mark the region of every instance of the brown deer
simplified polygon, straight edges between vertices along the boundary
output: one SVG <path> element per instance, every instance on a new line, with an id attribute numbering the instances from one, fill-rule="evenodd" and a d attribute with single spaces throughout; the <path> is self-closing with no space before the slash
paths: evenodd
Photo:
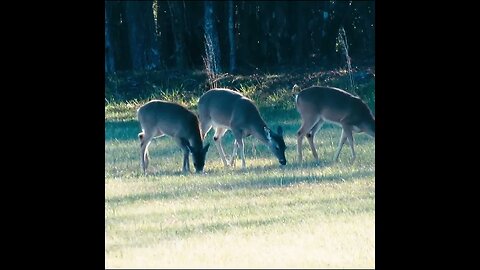
<path id="1" fill-rule="evenodd" d="M 293 91 L 300 91 L 295 98 L 296 107 L 302 118 L 302 124 L 297 133 L 297 149 L 299 162 L 302 162 L 302 145 L 304 136 L 306 135 L 314 157 L 318 163 L 318 157 L 314 143 L 314 137 L 317 132 L 325 121 L 336 123 L 342 127 L 342 132 L 338 147 L 334 156 L 334 160 L 338 161 L 339 155 L 344 143 L 348 139 L 352 154 L 352 164 L 355 159 L 353 132 L 364 132 L 374 138 L 375 136 L 375 119 L 371 111 L 365 103 L 359 98 L 343 90 L 332 87 L 327 87 L 313 86 L 302 90 L 296 84 Z"/>
<path id="2" fill-rule="evenodd" d="M 252 100 L 233 90 L 221 88 L 216 88 L 208 91 L 200 97 L 198 107 L 203 139 L 212 127 L 215 129 L 214 140 L 218 151 L 224 166 L 234 166 L 237 149 L 240 148 L 240 153 L 242 160 L 242 168 L 246 169 L 245 159 L 245 155 L 243 138 L 252 135 L 265 144 L 266 144 L 276 157 L 281 165 L 286 165 L 285 150 L 286 146 L 283 137 L 283 129 L 279 126 L 276 133 L 269 129 Z M 230 161 L 226 160 L 225 154 L 221 143 L 221 139 L 227 130 L 232 130 L 235 139 L 233 153 Z"/>
<path id="3" fill-rule="evenodd" d="M 199 123 L 197 116 L 192 112 L 183 106 L 176 103 L 158 100 L 152 100 L 140 107 L 137 111 L 137 116 L 142 128 L 142 132 L 138 134 L 141 144 L 141 166 L 145 175 L 149 162 L 149 158 L 148 147 L 152 139 L 156 137 L 161 137 L 165 135 L 171 136 L 183 151 L 184 155 L 182 173 L 190 172 L 189 153 L 192 153 L 194 167 L 197 173 L 202 172 L 204 167 L 206 154 L 210 145 L 209 143 L 204 147 L 201 135 Z"/>

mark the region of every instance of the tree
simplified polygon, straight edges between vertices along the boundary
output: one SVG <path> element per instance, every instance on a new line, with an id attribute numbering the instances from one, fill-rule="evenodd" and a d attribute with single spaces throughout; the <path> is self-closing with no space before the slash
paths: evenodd
<path id="1" fill-rule="evenodd" d="M 155 1 L 105 1 L 105 72 L 109 73 L 124 70 L 149 70 L 161 67 L 183 69 L 202 68 L 204 55 L 212 67 L 211 72 L 220 73 L 222 67 L 232 73 L 243 70 L 249 72 L 259 67 L 268 68 L 280 65 L 290 67 L 308 65 L 316 65 L 338 67 L 343 61 L 341 54 L 336 51 L 337 36 L 340 26 L 344 27 L 349 43 L 349 55 L 358 63 L 368 59 L 371 64 L 375 56 L 375 1 L 279 1 L 275 2 L 261 1 Z"/>
<path id="2" fill-rule="evenodd" d="M 185 18 L 183 15 L 183 11 L 184 7 L 183 2 L 177 1 L 167 1 L 168 6 L 170 11 L 170 13 L 172 32 L 174 39 L 174 47 L 175 49 L 173 57 L 175 58 L 175 66 L 180 69 L 184 69 L 188 67 L 187 60 L 185 33 Z"/>
<path id="3" fill-rule="evenodd" d="M 305 4 L 301 5 L 297 4 L 295 9 L 296 9 L 297 16 L 296 27 L 296 32 L 294 36 L 295 37 L 293 41 L 294 43 L 294 63 L 298 65 L 299 64 L 304 60 L 304 56 L 303 58 L 305 52 L 304 48 L 306 29 L 307 31 L 306 25 L 306 21 L 305 17 L 306 15 Z"/>
<path id="4" fill-rule="evenodd" d="M 125 8 L 128 27 L 128 33 L 131 57 L 132 61 L 132 68 L 135 70 L 148 70 L 153 69 L 159 66 L 159 52 L 157 43 L 155 41 L 155 29 L 153 15 L 153 1 L 127 1 Z"/>
<path id="5" fill-rule="evenodd" d="M 229 0 L 228 3 L 228 25 L 229 45 L 229 70 L 232 74 L 236 69 L 236 58 L 235 37 L 234 17 L 233 8 L 233 0 Z"/>
<path id="6" fill-rule="evenodd" d="M 114 50 L 112 42 L 111 27 L 111 15 L 112 11 L 111 2 L 106 2 L 105 5 L 105 72 L 108 73 L 112 73 L 116 71 L 115 66 Z"/>
<path id="7" fill-rule="evenodd" d="M 215 74 L 221 73 L 221 69 L 220 65 L 221 59 L 218 36 L 216 27 L 214 19 L 214 10 L 212 1 L 205 1 L 204 19 L 205 25 L 204 27 L 205 31 L 205 46 L 207 61 L 209 61 L 210 66 Z"/>
<path id="8" fill-rule="evenodd" d="M 325 28 L 326 29 L 322 48 L 323 48 L 322 54 L 324 55 L 324 59 L 329 66 L 337 66 L 339 63 L 339 59 L 336 57 L 338 56 L 335 49 L 339 29 L 342 23 L 347 11 L 349 3 L 346 1 L 328 1 L 330 2 L 325 2 L 327 6 L 326 10 L 328 15 L 327 16 Z"/>

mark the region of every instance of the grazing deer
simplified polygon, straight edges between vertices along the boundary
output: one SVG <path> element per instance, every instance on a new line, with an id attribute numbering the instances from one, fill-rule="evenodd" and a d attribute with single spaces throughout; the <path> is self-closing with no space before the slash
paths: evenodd
<path id="1" fill-rule="evenodd" d="M 213 126 L 215 130 L 214 139 L 218 151 L 224 166 L 234 166 L 237 149 L 240 148 L 240 153 L 242 160 L 242 168 L 246 169 L 245 159 L 245 155 L 243 138 L 252 135 L 265 144 L 266 144 L 276 157 L 281 165 L 286 165 L 285 150 L 286 146 L 283 137 L 283 129 L 279 126 L 276 133 L 269 129 L 264 121 L 261 117 L 257 108 L 251 100 L 239 93 L 232 90 L 220 88 L 210 90 L 203 94 L 199 100 L 198 107 L 203 139 Z M 229 128 L 233 133 L 235 139 L 233 153 L 230 161 L 228 163 L 221 143 L 221 139 Z"/>
<path id="2" fill-rule="evenodd" d="M 204 167 L 206 154 L 210 145 L 203 146 L 199 123 L 197 116 L 186 108 L 178 104 L 170 102 L 157 100 L 152 100 L 140 107 L 137 111 L 137 116 L 142 128 L 142 132 L 138 134 L 141 144 L 141 163 L 144 174 L 148 166 L 149 160 L 148 147 L 151 141 L 155 137 L 161 137 L 165 135 L 171 136 L 174 140 L 181 148 L 184 154 L 183 165 L 182 172 L 190 172 L 189 156 L 189 152 L 192 152 L 193 161 L 196 172 L 202 172 Z"/>
<path id="3" fill-rule="evenodd" d="M 297 133 L 297 149 L 299 162 L 302 162 L 302 144 L 304 136 L 306 135 L 314 157 L 318 163 L 318 157 L 314 143 L 314 137 L 317 132 L 325 121 L 333 122 L 342 126 L 342 133 L 338 147 L 333 160 L 338 161 L 339 155 L 344 143 L 348 138 L 352 154 L 352 163 L 355 159 L 354 142 L 352 132 L 364 132 L 374 138 L 375 136 L 375 119 L 372 113 L 366 104 L 359 98 L 338 88 L 330 87 L 313 86 L 300 91 L 295 98 L 296 107 L 302 118 L 302 124 Z M 292 90 L 299 91 L 299 87 L 296 84 Z"/>

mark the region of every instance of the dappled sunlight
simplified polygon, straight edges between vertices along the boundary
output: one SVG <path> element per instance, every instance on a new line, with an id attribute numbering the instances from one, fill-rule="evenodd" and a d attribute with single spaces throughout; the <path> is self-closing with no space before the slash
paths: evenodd
<path id="1" fill-rule="evenodd" d="M 132 267 L 168 267 L 195 268 L 212 267 L 243 268 L 247 267 L 264 268 L 312 268 L 365 268 L 374 268 L 375 253 L 374 218 L 366 214 L 359 214 L 354 224 L 343 218 L 338 219 L 306 220 L 294 225 L 268 226 L 264 229 L 244 227 L 234 227 L 226 233 L 225 231 L 217 231 L 207 234 L 199 233 L 184 239 L 175 239 L 149 242 L 145 245 L 134 245 L 129 248 L 130 252 L 121 254 L 107 251 L 108 257 L 115 258 L 114 263 L 108 267 L 117 267 L 121 265 L 128 265 Z M 112 250 L 119 249 L 120 243 L 114 240 L 109 240 Z"/>
<path id="2" fill-rule="evenodd" d="M 273 111 L 266 109 L 264 114 L 271 129 L 282 124 L 285 136 L 287 165 L 281 166 L 268 147 L 252 137 L 245 138 L 245 154 L 247 169 L 242 169 L 240 156 L 236 157 L 236 167 L 224 167 L 214 143 L 212 130 L 206 138 L 205 143 L 210 142 L 211 146 L 207 154 L 204 174 L 182 173 L 182 151 L 171 138 L 166 136 L 154 139 L 150 145 L 150 163 L 146 176 L 142 173 L 140 163 L 140 144 L 137 135 L 141 130 L 136 119 L 105 121 L 105 218 L 107 267 L 223 267 L 304 267 L 308 268 L 343 267 L 374 267 L 375 249 L 375 140 L 363 134 L 355 134 L 356 162 L 350 165 L 351 154 L 348 145 L 344 146 L 338 162 L 332 162 L 341 132 L 341 128 L 328 122 L 318 131 L 315 141 L 320 160 L 314 160 L 307 142 L 303 144 L 304 158 L 301 164 L 297 162 L 296 133 L 301 123 L 294 111 L 280 117 Z M 232 153 L 234 140 L 231 132 L 227 132 L 222 140 L 228 159 Z"/>
<path id="3" fill-rule="evenodd" d="M 156 1 L 106 1 L 104 7 L 105 45 L 105 130 L 105 268 L 181 268 L 185 269 L 214 268 L 236 269 L 257 268 L 284 269 L 375 268 L 375 138 L 353 132 L 364 130 L 375 136 L 375 1 L 304 1 L 300 3 L 277 1 L 273 4 L 266 1 Z M 231 125 L 236 135 L 253 134 L 243 139 L 243 148 L 233 157 L 235 139 L 232 131 L 227 131 L 221 141 L 229 166 L 225 166 L 213 137 L 216 130 L 211 129 L 200 146 L 196 124 L 201 119 L 204 125 Z M 214 88 L 226 88 L 241 93 L 252 101 L 260 115 L 249 104 L 220 96 L 218 102 L 200 98 Z M 172 111 L 168 105 L 137 111 L 151 100 L 169 101 L 183 106 L 190 111 Z M 299 135 L 306 136 L 301 146 L 302 160 L 297 152 L 297 133 L 304 125 Z M 342 127 L 326 120 L 320 129 L 320 118 L 342 123 Z M 171 134 L 166 136 L 150 139 L 153 134 Z M 344 148 L 337 153 L 340 139 Z M 283 133 L 283 141 L 273 133 Z M 145 160 L 147 140 L 149 160 Z M 203 168 L 203 172 L 196 173 L 195 168 Z M 188 151 L 189 166 L 185 166 Z"/>

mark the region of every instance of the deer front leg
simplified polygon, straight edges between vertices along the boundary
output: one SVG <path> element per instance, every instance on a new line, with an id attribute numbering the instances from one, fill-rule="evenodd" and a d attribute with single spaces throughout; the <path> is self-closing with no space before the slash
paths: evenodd
<path id="1" fill-rule="evenodd" d="M 347 136 L 345 132 L 345 129 L 342 129 L 342 132 L 338 147 L 336 152 L 334 156 L 334 161 L 337 162 L 339 157 L 339 155 L 344 144 L 347 138 Z"/>
<path id="2" fill-rule="evenodd" d="M 237 147 L 240 148 L 240 155 L 242 159 L 242 169 L 246 169 L 245 154 L 245 150 L 244 143 L 242 138 L 241 138 L 237 140 Z"/>
<path id="3" fill-rule="evenodd" d="M 190 172 L 189 157 L 189 153 L 190 155 L 188 148 L 187 150 L 183 150 L 184 153 L 183 162 L 182 172 L 184 173 L 188 173 Z"/>
<path id="4" fill-rule="evenodd" d="M 234 165 L 237 150 L 240 148 L 240 155 L 242 159 L 242 169 L 246 169 L 245 154 L 245 150 L 244 146 L 243 135 L 241 131 L 236 130 L 232 130 L 233 134 L 234 134 L 235 140 L 234 152 L 232 156 L 232 161 Z"/>
<path id="5" fill-rule="evenodd" d="M 237 154 L 238 143 L 236 139 L 235 139 L 233 148 L 233 152 L 230 160 L 229 163 L 230 166 L 235 167 L 236 156 Z"/>
<path id="6" fill-rule="evenodd" d="M 182 150 L 183 154 L 183 158 L 182 173 L 188 173 L 190 172 L 190 168 L 189 159 L 190 151 L 187 145 L 189 142 L 185 139 L 179 138 L 175 138 L 175 141 L 179 146 Z"/>
<path id="7" fill-rule="evenodd" d="M 356 158 L 356 155 L 354 149 L 354 140 L 352 132 L 350 129 L 347 129 L 346 131 L 346 135 L 351 149 L 352 157 L 351 161 L 350 162 L 351 164 L 352 162 L 352 165 Z"/>

